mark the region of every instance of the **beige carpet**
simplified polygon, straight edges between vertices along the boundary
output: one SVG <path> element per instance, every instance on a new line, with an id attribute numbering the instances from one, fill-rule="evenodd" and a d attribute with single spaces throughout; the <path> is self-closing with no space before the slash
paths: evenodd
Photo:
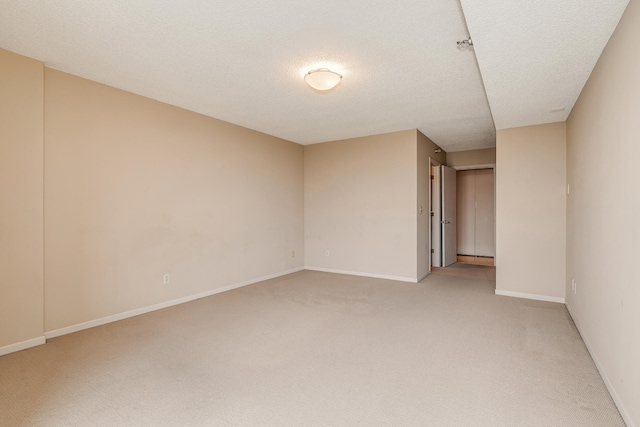
<path id="1" fill-rule="evenodd" d="M 149 314 L 51 340 L 47 345 L 0 357 L 0 425 L 5 426 L 543 426 L 620 426 L 624 425 L 563 305 L 495 296 L 493 281 L 434 274 L 418 284 L 305 271 Z"/>

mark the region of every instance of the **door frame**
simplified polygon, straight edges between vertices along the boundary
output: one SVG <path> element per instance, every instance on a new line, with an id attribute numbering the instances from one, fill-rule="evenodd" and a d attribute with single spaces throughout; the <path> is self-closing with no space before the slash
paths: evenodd
<path id="1" fill-rule="evenodd" d="M 430 179 L 429 188 L 429 247 L 428 255 L 429 261 L 429 272 L 432 272 L 433 262 L 433 257 L 432 250 L 435 250 L 433 239 L 433 229 L 435 217 L 430 214 L 434 211 L 433 203 L 434 197 L 438 197 L 441 201 L 441 195 L 440 180 L 435 178 L 433 170 L 436 166 L 439 174 L 439 167 L 441 163 L 429 156 L 429 175 Z M 434 185 L 434 181 L 437 181 L 437 185 Z M 440 251 L 442 246 L 440 241 Z M 439 214 L 437 218 L 441 218 Z M 438 227 L 440 222 L 438 219 Z M 430 177 L 434 176 L 434 178 Z"/>

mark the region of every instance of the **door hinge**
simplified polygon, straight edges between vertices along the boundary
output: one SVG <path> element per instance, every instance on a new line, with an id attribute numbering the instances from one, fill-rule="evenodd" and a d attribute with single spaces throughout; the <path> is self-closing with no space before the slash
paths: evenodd
<path id="1" fill-rule="evenodd" d="M 435 252 L 435 251 L 432 247 L 431 252 L 433 255 Z"/>
<path id="2" fill-rule="evenodd" d="M 432 212 L 430 213 L 432 217 L 434 216 L 434 212 Z"/>

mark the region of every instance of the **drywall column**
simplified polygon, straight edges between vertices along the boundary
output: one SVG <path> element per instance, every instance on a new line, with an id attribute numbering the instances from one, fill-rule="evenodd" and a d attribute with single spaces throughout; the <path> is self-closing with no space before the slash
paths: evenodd
<path id="1" fill-rule="evenodd" d="M 496 255 L 498 262 L 496 273 L 496 294 L 560 302 L 564 302 L 565 295 L 566 243 L 566 200 L 565 196 L 566 180 L 566 135 L 564 122 L 501 130 L 497 131 L 496 202 Z"/>
<path id="2" fill-rule="evenodd" d="M 430 158 L 441 164 L 445 164 L 447 154 L 443 150 L 427 137 L 419 131 L 417 131 L 417 187 L 418 191 L 417 198 L 418 223 L 417 248 L 417 278 L 420 280 L 428 275 L 430 270 L 431 246 L 431 218 L 429 209 L 431 198 L 431 181 Z M 439 152 L 435 151 L 439 148 Z"/>
<path id="3" fill-rule="evenodd" d="M 570 187 L 567 203 L 567 306 L 608 388 L 628 426 L 640 426 L 640 296 L 640 271 L 638 267 L 640 236 L 640 120 L 640 59 L 637 43 L 640 38 L 640 2 L 631 1 L 575 105 L 567 122 L 567 181 Z M 575 294 L 571 289 L 571 277 L 577 282 Z"/>
<path id="4" fill-rule="evenodd" d="M 44 343 L 43 328 L 43 63 L 5 51 L 0 49 L 0 273 L 0 355 Z"/>

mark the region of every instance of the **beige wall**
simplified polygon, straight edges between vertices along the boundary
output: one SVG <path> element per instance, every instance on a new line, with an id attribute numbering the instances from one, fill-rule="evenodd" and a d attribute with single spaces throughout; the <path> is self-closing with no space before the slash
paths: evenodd
<path id="1" fill-rule="evenodd" d="M 43 340 L 43 145 L 43 67 L 42 63 L 0 49 L 0 275 L 0 354 L 19 349 L 20 343 L 37 339 Z"/>
<path id="2" fill-rule="evenodd" d="M 408 280 L 416 280 L 417 216 L 416 210 L 417 174 L 416 158 L 417 154 L 416 129 L 393 133 L 304 146 L 305 252 L 305 265 L 309 268 L 393 277 Z M 325 250 L 330 250 L 330 256 L 325 256 Z"/>
<path id="3" fill-rule="evenodd" d="M 430 270 L 431 229 L 430 212 L 431 185 L 429 164 L 430 158 L 441 164 L 445 164 L 447 152 L 441 151 L 439 154 L 434 151 L 439 148 L 435 143 L 419 131 L 417 131 L 417 188 L 418 192 L 417 197 L 418 212 L 417 259 L 417 279 L 422 278 L 428 274 Z"/>
<path id="4" fill-rule="evenodd" d="M 456 168 L 468 166 L 483 166 L 494 165 L 496 162 L 496 148 L 488 148 L 486 149 L 470 150 L 466 151 L 452 152 L 448 152 L 446 158 L 447 162 L 446 164 L 451 167 Z"/>
<path id="5" fill-rule="evenodd" d="M 496 200 L 496 293 L 536 296 L 552 300 L 563 301 L 565 297 L 566 237 L 566 140 L 565 123 L 548 124 L 501 130 L 497 131 Z"/>
<path id="6" fill-rule="evenodd" d="M 45 302 L 45 327 L 48 331 L 216 289 L 303 266 L 303 151 L 302 146 L 50 69 L 45 69 L 45 119 L 46 139 L 45 162 Z M 171 273 L 171 284 L 163 285 L 163 273 Z"/>
<path id="7" fill-rule="evenodd" d="M 638 267 L 640 234 L 640 108 L 640 57 L 636 43 L 640 38 L 640 2 L 631 1 L 619 24 L 571 113 L 567 123 L 567 178 L 571 188 L 567 201 L 567 305 L 628 425 L 640 426 L 640 272 Z M 576 293 L 571 292 L 571 277 L 577 281 Z"/>

